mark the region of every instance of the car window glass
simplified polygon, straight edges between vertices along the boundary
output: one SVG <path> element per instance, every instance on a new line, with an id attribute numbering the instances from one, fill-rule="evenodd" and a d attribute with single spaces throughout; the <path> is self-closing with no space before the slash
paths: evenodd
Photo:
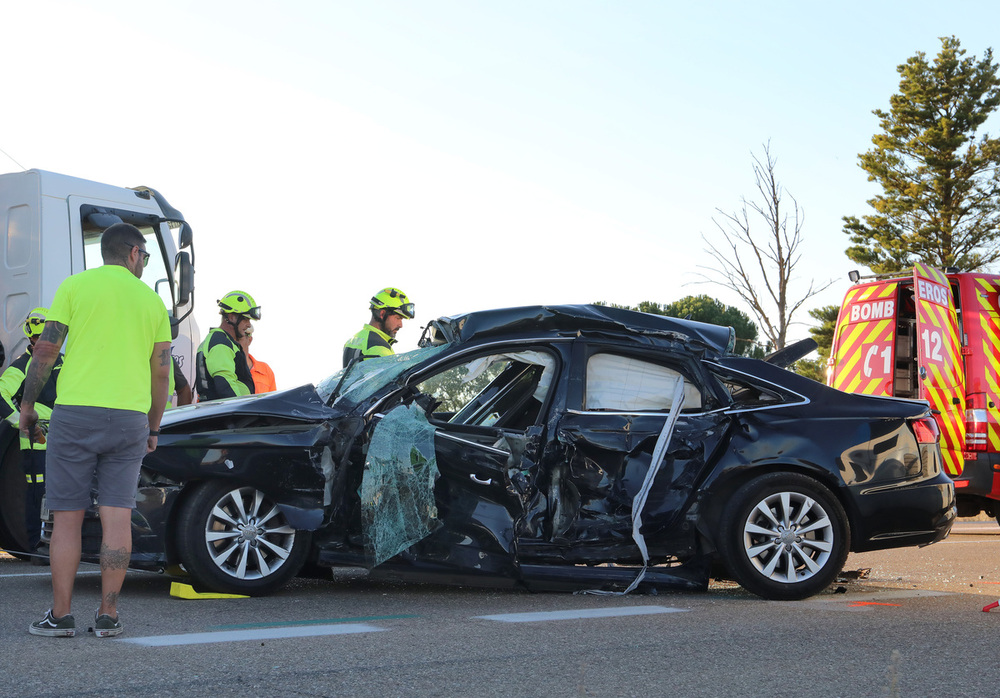
<path id="1" fill-rule="evenodd" d="M 631 357 L 607 353 L 599 353 L 590 357 L 587 363 L 585 409 L 629 412 L 670 410 L 673 390 L 677 380 L 683 380 L 685 385 L 684 396 L 684 411 L 697 410 L 702 408 L 702 397 L 698 388 L 673 368 Z"/>
<path id="2" fill-rule="evenodd" d="M 781 402 L 781 396 L 775 393 L 758 386 L 748 383 L 730 380 L 724 380 L 723 384 L 730 393 L 733 399 L 734 404 L 744 406 L 755 406 Z"/>
<path id="3" fill-rule="evenodd" d="M 515 429 L 527 427 L 534 423 L 551 385 L 555 367 L 555 358 L 545 352 L 528 351 L 522 352 L 492 354 L 479 357 L 449 368 L 420 382 L 416 387 L 421 393 L 432 396 L 439 402 L 432 413 L 434 419 L 455 424 L 501 427 Z"/>
<path id="4" fill-rule="evenodd" d="M 734 407 L 757 407 L 786 402 L 788 398 L 775 389 L 768 386 L 741 376 L 716 373 L 717 377 L 722 385 L 730 395 Z"/>
<path id="5" fill-rule="evenodd" d="M 317 386 L 317 392 L 325 404 L 334 398 L 334 403 L 346 409 L 361 402 L 399 378 L 403 373 L 419 363 L 427 360 L 445 350 L 446 346 L 417 349 L 406 353 L 374 358 L 352 364 L 348 369 L 344 369 L 322 380 Z"/>

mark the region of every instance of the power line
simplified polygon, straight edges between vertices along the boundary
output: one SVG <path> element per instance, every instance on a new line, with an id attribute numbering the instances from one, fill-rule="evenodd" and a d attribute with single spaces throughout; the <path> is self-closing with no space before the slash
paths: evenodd
<path id="1" fill-rule="evenodd" d="M 0 152 L 8 158 L 18 166 L 22 171 L 27 169 L 12 156 L 5 151 L 0 147 Z"/>

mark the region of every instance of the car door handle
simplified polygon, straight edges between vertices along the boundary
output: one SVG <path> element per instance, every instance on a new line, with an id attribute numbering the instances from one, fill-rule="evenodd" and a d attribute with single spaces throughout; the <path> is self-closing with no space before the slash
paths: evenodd
<path id="1" fill-rule="evenodd" d="M 474 474 L 470 474 L 469 476 L 472 481 L 477 484 L 482 485 L 492 485 L 493 481 L 492 478 L 481 479 Z"/>

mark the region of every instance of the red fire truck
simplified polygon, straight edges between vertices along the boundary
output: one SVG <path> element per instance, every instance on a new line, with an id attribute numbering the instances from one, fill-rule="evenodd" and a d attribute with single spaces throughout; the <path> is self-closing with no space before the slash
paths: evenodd
<path id="1" fill-rule="evenodd" d="M 916 265 L 911 276 L 861 278 L 855 273 L 850 274 L 854 284 L 847 292 L 839 314 L 828 370 L 827 383 L 843 391 L 927 400 L 936 412 L 946 470 L 955 482 L 960 516 L 974 516 L 982 510 L 995 517 L 1000 516 L 1000 341 L 1000 275 L 961 272 Z"/>

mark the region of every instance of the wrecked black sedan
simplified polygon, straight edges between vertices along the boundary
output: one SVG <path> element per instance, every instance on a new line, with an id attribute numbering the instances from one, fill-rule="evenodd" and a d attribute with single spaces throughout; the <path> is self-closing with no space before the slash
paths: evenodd
<path id="1" fill-rule="evenodd" d="M 492 310 L 432 321 L 416 351 L 352 365 L 315 386 L 173 410 L 163 421 L 158 449 L 144 460 L 134 519 L 133 567 L 160 570 L 178 562 L 198 585 L 218 591 L 256 595 L 272 592 L 298 574 L 336 566 L 363 567 L 388 578 L 547 590 L 647 591 L 658 588 L 705 589 L 716 560 L 747 590 L 768 599 L 798 599 L 818 593 L 834 581 L 850 551 L 930 544 L 947 536 L 955 516 L 953 483 L 942 471 L 937 428 L 925 403 L 842 393 L 766 362 L 731 355 L 732 329 L 599 306 L 559 306 Z M 86 555 L 96 561 L 100 529 L 87 528 Z"/>

